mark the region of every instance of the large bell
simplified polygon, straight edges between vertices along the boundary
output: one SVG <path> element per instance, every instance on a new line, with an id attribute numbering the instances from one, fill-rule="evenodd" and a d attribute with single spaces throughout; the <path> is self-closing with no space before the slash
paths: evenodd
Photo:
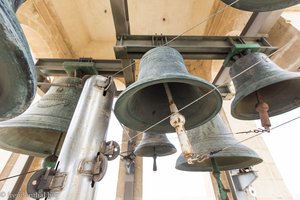
<path id="1" fill-rule="evenodd" d="M 231 5 L 234 7 L 238 9 L 254 12 L 261 12 L 277 10 L 289 7 L 300 3 L 300 0 L 241 0 Z M 222 0 L 223 2 L 227 4 L 231 4 L 237 0 Z"/>
<path id="2" fill-rule="evenodd" d="M 11 0 L 0 0 L 0 72 L 0 121 L 14 117 L 24 112 L 28 108 L 32 101 L 36 90 L 36 81 L 35 68 L 28 45 L 22 30 L 14 12 L 23 1 Z"/>
<path id="3" fill-rule="evenodd" d="M 283 70 L 272 61 L 263 53 L 250 53 L 238 59 L 230 68 L 230 76 L 234 77 L 239 74 L 236 78 L 232 79 L 236 90 L 236 95 L 231 106 L 231 113 L 233 117 L 244 120 L 250 120 L 259 119 L 259 114 L 256 110 L 256 105 L 258 102 L 258 93 L 269 106 L 269 116 L 273 116 L 284 113 L 296 108 L 300 106 L 300 73 L 296 72 L 291 72 Z M 245 69 L 249 69 L 241 74 Z"/>
<path id="4" fill-rule="evenodd" d="M 207 121 L 218 113 L 222 104 L 222 99 L 220 93 L 213 85 L 202 79 L 195 76 L 190 75 L 185 67 L 183 58 L 177 50 L 166 46 L 162 46 L 150 50 L 141 58 L 138 80 L 129 86 L 126 90 L 122 92 L 115 104 L 115 114 L 119 121 L 131 129 L 139 131 L 143 131 L 159 121 L 170 115 L 169 103 L 163 83 L 167 83 L 173 96 L 174 101 L 178 108 L 178 110 L 212 90 L 208 95 L 198 101 L 180 112 L 186 119 L 185 128 L 190 129 L 199 126 Z M 148 130 L 151 132 L 160 133 L 167 133 L 175 131 L 168 119 Z"/>
<path id="5" fill-rule="evenodd" d="M 38 101 L 28 108 L 28 110 L 21 115 L 13 119 L 5 121 L 0 123 L 0 148 L 2 148 L 14 152 L 36 156 L 45 156 L 54 153 L 55 149 L 60 137 L 61 133 L 65 134 L 66 133 L 70 123 L 82 90 L 80 87 L 81 79 L 72 77 L 58 78 L 53 84 L 62 85 L 71 85 L 74 87 L 56 86 L 51 86 L 48 92 Z M 61 143 L 58 150 L 61 148 L 62 142 Z"/>
<path id="6" fill-rule="evenodd" d="M 153 157 L 154 161 L 153 167 L 153 171 L 157 170 L 156 162 L 156 158 L 158 157 L 170 155 L 176 153 L 177 150 L 176 150 L 175 146 L 171 143 L 170 142 L 166 136 L 166 134 L 145 133 L 144 133 L 141 141 L 137 147 L 135 149 L 134 154 L 138 156 L 145 157 Z"/>
<path id="7" fill-rule="evenodd" d="M 229 170 L 234 169 L 245 168 L 262 162 L 262 159 L 254 151 L 247 147 L 238 143 L 234 138 L 234 137 L 229 134 L 230 132 L 228 128 L 222 120 L 219 114 L 217 116 L 207 123 L 203 125 L 192 130 L 188 131 L 188 136 L 190 140 L 195 154 L 201 155 L 208 155 L 208 159 L 201 162 L 192 164 L 188 164 L 185 158 L 182 154 L 179 157 L 176 162 L 176 169 L 180 170 L 189 171 L 213 171 L 213 167 L 210 158 L 214 158 L 220 170 Z M 215 152 L 224 148 L 224 150 L 217 152 L 219 153 L 210 154 L 211 152 Z"/>

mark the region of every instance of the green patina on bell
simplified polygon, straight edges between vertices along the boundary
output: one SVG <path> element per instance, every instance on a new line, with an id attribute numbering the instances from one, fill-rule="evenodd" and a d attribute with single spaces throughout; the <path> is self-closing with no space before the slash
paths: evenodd
<path id="1" fill-rule="evenodd" d="M 167 83 L 170 89 L 175 103 L 178 109 L 180 109 L 206 94 L 210 93 L 193 104 L 179 112 L 186 117 L 185 129 L 190 129 L 198 126 L 208 121 L 218 113 L 222 105 L 222 99 L 218 90 L 210 83 L 198 77 L 189 74 L 185 66 L 183 58 L 178 51 L 170 47 L 162 46 L 150 50 L 141 58 L 138 80 L 129 86 L 126 90 L 122 92 L 115 104 L 115 114 L 119 121 L 129 128 L 139 131 L 143 131 L 159 121 L 170 115 L 169 103 L 163 83 Z M 158 133 L 168 133 L 176 131 L 170 124 L 169 120 L 165 120 L 147 131 Z"/>
<path id="2" fill-rule="evenodd" d="M 55 155 L 51 155 L 46 157 L 45 157 L 42 162 L 42 168 L 49 168 L 54 169 L 56 167 L 56 163 L 58 159 L 59 158 Z"/>
<path id="3" fill-rule="evenodd" d="M 236 144 L 238 143 L 230 133 L 229 128 L 225 124 L 219 115 L 218 115 L 210 121 L 203 125 L 197 128 L 188 131 L 188 136 L 192 145 L 194 153 L 198 155 L 208 155 L 209 158 L 199 163 L 192 164 L 188 164 L 185 158 L 182 154 L 179 157 L 176 162 L 176 169 L 186 171 L 213 171 L 213 166 L 210 158 L 214 158 L 214 160 L 217 164 L 220 171 L 227 170 L 235 169 L 244 168 L 261 163 L 262 159 L 256 154 L 256 152 L 245 146 L 241 144 Z M 219 152 L 214 154 L 209 154 L 211 153 L 222 149 L 226 147 L 230 147 Z"/>
<path id="4" fill-rule="evenodd" d="M 257 91 L 261 97 L 269 106 L 268 113 L 270 117 L 287 112 L 300 106 L 300 72 L 290 72 L 284 70 L 277 65 L 264 54 L 262 53 L 250 53 L 238 59 L 230 68 L 230 76 L 234 78 L 237 74 L 241 74 L 232 80 L 236 90 L 236 94 L 231 106 L 231 113 L 234 118 L 245 120 L 251 120 L 260 119 L 259 114 L 256 110 L 256 105 L 258 102 Z"/>
<path id="5" fill-rule="evenodd" d="M 300 0 L 239 0 L 239 1 L 233 4 L 232 7 L 242 10 L 244 10 L 254 12 L 261 12 L 278 10 L 286 8 L 291 6 L 296 5 L 300 3 Z M 225 3 L 229 5 L 236 1 L 237 0 L 221 0 Z"/>
<path id="6" fill-rule="evenodd" d="M 36 76 L 35 68 L 28 44 L 24 35 L 21 27 L 17 19 L 14 11 L 18 8 L 23 1 L 4 0 L 0 0 L 0 72 L 0 121 L 9 119 L 19 115 L 27 109 L 33 100 L 36 90 Z"/>
<path id="7" fill-rule="evenodd" d="M 145 157 L 153 157 L 154 153 L 157 155 L 158 156 L 165 156 L 173 154 L 177 151 L 174 145 L 170 142 L 166 136 L 166 134 L 161 134 L 151 133 L 147 132 L 149 133 L 144 133 L 141 141 L 135 149 L 134 154 L 138 156 Z M 155 149 L 155 153 L 154 151 L 154 147 Z"/>
<path id="8" fill-rule="evenodd" d="M 63 139 L 67 131 L 81 93 L 81 79 L 72 77 L 67 77 L 63 78 L 59 78 L 53 82 L 56 84 L 60 84 L 78 86 L 78 87 L 51 86 L 48 92 L 38 101 L 29 107 L 27 111 L 21 115 L 13 119 L 5 121 L 0 123 L 0 148 L 2 148 L 14 152 L 36 156 L 44 156 L 52 154 L 54 151 L 61 134 L 63 132 Z M 60 145 L 57 152 L 59 153 Z"/>
<path id="9" fill-rule="evenodd" d="M 170 155 L 176 153 L 177 151 L 175 147 L 168 139 L 166 135 L 166 134 L 145 133 L 144 133 L 141 141 L 135 149 L 134 154 L 138 156 L 145 157 L 153 157 L 154 161 L 153 166 L 153 171 L 157 171 L 156 158 L 158 157 Z"/>

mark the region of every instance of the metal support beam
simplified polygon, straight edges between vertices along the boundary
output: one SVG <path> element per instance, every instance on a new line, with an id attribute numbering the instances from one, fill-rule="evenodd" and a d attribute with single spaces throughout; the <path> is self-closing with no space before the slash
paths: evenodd
<path id="1" fill-rule="evenodd" d="M 265 37 L 251 37 L 229 36 L 182 36 L 173 41 L 169 43 L 168 42 L 175 38 L 177 36 L 169 36 L 147 35 L 126 35 L 117 37 L 117 42 L 114 48 L 115 52 L 116 58 L 121 59 L 139 59 L 148 51 L 153 48 L 168 43 L 168 47 L 169 46 L 174 48 L 178 50 L 182 55 L 184 59 L 209 59 L 207 60 L 216 59 L 225 59 L 228 54 L 234 46 L 236 44 L 258 44 L 260 47 L 260 51 L 266 54 L 270 54 L 276 50 L 276 48 L 271 46 L 267 41 Z"/>
<path id="2" fill-rule="evenodd" d="M 128 11 L 127 0 L 110 0 L 113 17 L 114 23 L 115 25 L 116 35 L 125 35 L 130 34 L 130 30 L 129 17 Z"/>
<path id="3" fill-rule="evenodd" d="M 265 35 L 269 33 L 269 32 L 280 16 L 282 14 L 283 10 L 275 10 L 277 11 L 265 12 L 254 12 L 251 16 L 246 25 L 242 31 L 240 35 L 242 37 L 254 37 L 258 35 Z M 224 83 L 224 80 L 230 80 L 229 71 L 230 66 L 222 66 L 213 82 L 214 84 L 218 85 Z"/>
<path id="4" fill-rule="evenodd" d="M 102 76 L 96 75 L 89 78 L 86 82 L 76 108 L 71 122 L 63 145 L 57 163 L 57 173 L 64 173 L 66 177 L 57 191 L 50 190 L 55 194 L 51 195 L 49 199 L 58 199 L 62 200 L 69 199 L 77 200 L 86 199 L 93 199 L 94 193 L 95 192 L 94 181 L 98 181 L 105 175 L 106 168 L 102 166 L 107 166 L 104 154 L 106 145 L 106 133 L 111 112 L 115 88 L 114 83 Z"/>
<path id="5" fill-rule="evenodd" d="M 57 76 L 61 75 L 64 76 L 67 74 L 64 68 L 64 63 L 68 63 L 72 62 L 80 64 L 84 63 L 85 62 L 78 60 L 80 59 L 62 59 L 52 58 L 54 59 L 48 58 L 40 58 L 42 59 L 38 59 L 35 65 L 37 69 L 39 69 L 44 75 L 49 76 Z M 87 63 L 92 63 L 100 75 L 107 76 L 111 75 L 121 70 L 122 70 L 122 65 L 121 60 L 96 60 L 90 59 Z M 120 76 L 123 74 L 119 74 L 116 76 Z"/>
<path id="6" fill-rule="evenodd" d="M 114 22 L 116 34 L 117 38 L 120 35 L 130 35 L 130 27 L 129 20 L 128 7 L 127 0 L 110 0 L 111 6 Z M 123 68 L 127 68 L 123 71 L 126 87 L 135 81 L 135 64 L 134 60 L 129 58 L 123 57 L 122 60 L 122 64 Z"/>
<path id="7" fill-rule="evenodd" d="M 135 80 L 135 61 L 132 59 L 121 59 L 122 65 L 123 68 L 127 68 L 123 70 L 123 73 L 125 81 L 125 85 L 127 86 L 134 82 Z"/>
<path id="8" fill-rule="evenodd" d="M 240 35 L 243 36 L 256 36 L 259 34 L 268 34 L 271 29 L 279 18 L 283 12 L 283 10 L 275 10 L 277 11 L 265 12 L 253 12 L 253 13 L 242 31 Z"/>

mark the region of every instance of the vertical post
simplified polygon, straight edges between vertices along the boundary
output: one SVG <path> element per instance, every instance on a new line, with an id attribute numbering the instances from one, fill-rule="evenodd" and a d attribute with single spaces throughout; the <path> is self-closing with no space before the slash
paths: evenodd
<path id="1" fill-rule="evenodd" d="M 125 176 L 124 196 L 124 200 L 133 200 L 134 198 L 134 188 L 135 168 L 135 158 L 133 158 L 134 160 L 125 160 L 125 165 L 126 169 Z M 130 140 L 129 142 L 128 140 L 128 144 L 127 148 L 128 152 L 130 152 L 134 150 L 133 148 L 134 142 L 135 141 Z"/>
<path id="2" fill-rule="evenodd" d="M 9 158 L 0 174 L 0 179 L 2 179 L 8 177 L 16 163 L 20 155 L 16 153 L 12 153 Z M 5 183 L 5 181 L 1 181 L 0 184 L 0 191 L 2 191 L 2 189 Z"/>
<path id="3" fill-rule="evenodd" d="M 221 173 L 217 164 L 214 158 L 211 158 L 211 162 L 213 167 L 213 174 L 217 182 L 218 188 L 219 193 L 221 200 L 228 200 L 227 192 L 224 189 L 223 182 L 222 184 L 220 173 L 221 175 Z"/>
<path id="4" fill-rule="evenodd" d="M 143 180 L 142 182 L 143 166 L 143 162 L 142 157 L 131 157 L 129 154 L 134 150 L 132 145 L 141 139 L 142 134 L 136 137 L 137 132 L 133 130 L 129 129 L 127 134 L 124 132 L 128 130 L 124 129 L 122 146 L 122 151 L 126 152 L 123 156 L 128 155 L 120 160 L 119 172 L 117 189 L 116 200 L 142 200 L 142 188 Z M 135 137 L 130 140 L 128 140 L 132 137 Z M 130 160 L 133 158 L 135 160 Z"/>
<path id="5" fill-rule="evenodd" d="M 61 191 L 51 194 L 49 199 L 66 200 L 64 199 L 80 200 L 84 199 L 89 200 L 93 199 L 95 191 L 95 187 L 93 187 L 93 172 L 95 168 L 99 170 L 100 166 L 89 166 L 98 160 L 97 155 L 103 155 L 105 148 L 106 133 L 110 117 L 115 88 L 114 83 L 109 79 L 99 75 L 95 75 L 88 79 L 85 84 L 71 122 L 64 142 L 57 163 L 57 172 L 67 174 Z M 100 173 L 105 173 L 105 169 L 102 169 Z"/>
<path id="6" fill-rule="evenodd" d="M 20 174 L 25 174 L 20 176 L 19 176 L 16 183 L 15 184 L 8 198 L 8 200 L 13 200 L 18 199 L 16 198 L 20 195 L 22 195 L 22 193 L 20 193 L 20 188 L 21 190 L 22 184 L 23 184 L 26 177 L 25 172 L 26 174 L 29 170 L 32 163 L 34 159 L 34 157 L 33 156 L 29 156 L 27 159 L 27 160 Z"/>

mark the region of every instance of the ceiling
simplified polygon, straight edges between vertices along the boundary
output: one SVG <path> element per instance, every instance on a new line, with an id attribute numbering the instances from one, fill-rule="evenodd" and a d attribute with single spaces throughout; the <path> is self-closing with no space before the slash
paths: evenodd
<path id="1" fill-rule="evenodd" d="M 217 35 L 221 36 L 230 35 L 240 35 L 252 15 L 252 12 L 241 11 L 228 6 L 219 0 L 212 1 L 186 0 L 163 0 L 165 1 L 155 0 L 150 1 L 142 0 L 122 0 L 118 1 L 114 0 L 62 0 L 28 0 L 18 9 L 17 16 L 21 24 L 33 54 L 36 59 L 41 58 L 71 58 L 90 57 L 94 59 L 115 59 L 114 47 L 116 43 L 116 35 L 124 34 L 141 35 L 194 35 L 198 36 L 203 35 Z M 197 60 L 186 60 L 186 65 L 190 73 L 212 81 L 222 65 L 222 61 L 204 60 Z M 266 17 L 264 24 L 271 23 Z M 139 60 L 136 60 L 137 74 Z M 280 16 L 280 11 L 272 21 Z M 123 4 L 123 6 L 116 6 L 116 4 Z"/>

